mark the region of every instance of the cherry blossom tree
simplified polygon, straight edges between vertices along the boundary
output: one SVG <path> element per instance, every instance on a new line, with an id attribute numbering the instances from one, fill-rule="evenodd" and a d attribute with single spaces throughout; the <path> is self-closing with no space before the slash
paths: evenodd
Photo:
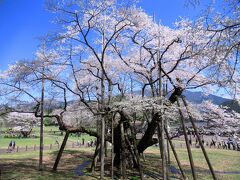
<path id="1" fill-rule="evenodd" d="M 230 133 L 238 131 L 238 129 L 240 121 L 240 117 L 239 113 L 229 109 L 229 108 L 216 105 L 215 105 L 209 101 L 204 101 L 204 102 L 198 105 L 195 105 L 195 108 L 198 109 L 199 113 L 200 113 L 199 118 L 204 120 L 208 122 L 206 126 L 204 127 L 207 131 L 208 128 L 215 129 L 215 134 L 225 134 L 230 132 L 227 131 L 231 130 L 231 132 Z"/>
<path id="2" fill-rule="evenodd" d="M 39 121 L 32 113 L 24 113 L 10 112 L 12 113 L 5 114 L 5 113 L 1 115 L 2 121 L 4 121 L 5 126 L 10 128 L 9 129 L 10 133 L 13 133 L 13 135 L 21 136 L 25 138 L 30 136 L 29 135 L 31 134 L 33 127 L 38 126 L 36 125 L 40 122 Z"/>
<path id="3" fill-rule="evenodd" d="M 46 52 L 45 47 L 41 47 L 39 51 L 36 54 L 36 60 L 32 61 L 20 61 L 15 64 L 10 66 L 9 69 L 1 74 L 1 84 L 3 88 L 1 90 L 1 96 L 5 98 L 5 102 L 10 102 L 11 107 L 7 109 L 5 113 L 9 113 L 13 112 L 18 113 L 31 113 L 35 115 L 35 117 L 41 117 L 40 126 L 40 139 L 39 170 L 42 170 L 43 146 L 43 121 L 44 117 L 55 117 L 48 114 L 44 116 L 44 87 L 50 89 L 48 95 L 52 95 L 52 90 L 57 88 L 51 83 L 44 83 L 46 73 L 47 74 L 51 74 L 51 76 L 55 76 L 58 72 L 56 71 L 52 72 L 49 63 L 58 57 L 53 51 Z M 11 119 L 9 115 L 8 115 L 7 119 Z"/>
<path id="4" fill-rule="evenodd" d="M 99 138 L 93 162 L 93 168 L 100 146 L 101 168 L 101 179 L 104 175 L 104 143 L 108 141 L 113 143 L 115 156 L 114 163 L 118 167 L 122 159 L 123 178 L 126 177 L 127 154 L 134 166 L 138 168 L 141 178 L 143 174 L 138 154 L 143 153 L 145 149 L 159 141 L 163 152 L 165 147 L 165 134 L 168 138 L 167 127 L 186 117 L 198 119 L 207 117 L 216 123 L 219 118 L 227 124 L 236 120 L 237 114 L 232 114 L 207 102 L 197 108 L 202 107 L 202 111 L 194 110 L 195 106 L 190 104 L 187 106 L 185 100 L 182 104 L 177 100 L 182 97 L 182 92 L 187 89 L 201 88 L 205 90 L 218 86 L 233 89 L 233 84 L 238 81 L 238 61 L 237 30 L 234 35 L 230 32 L 221 31 L 210 29 L 220 26 L 213 26 L 206 28 L 206 24 L 200 19 L 194 22 L 184 19 L 177 23 L 173 29 L 157 23 L 141 9 L 124 1 L 118 2 L 111 0 L 101 1 L 97 0 L 61 1 L 57 3 L 49 0 L 48 5 L 49 9 L 56 14 L 56 22 L 60 25 L 59 32 L 49 37 L 46 43 L 36 54 L 36 61 L 20 61 L 1 74 L 1 84 L 5 87 L 1 89 L 1 93 L 7 99 L 14 99 L 16 104 L 30 98 L 34 102 L 35 108 L 28 111 L 36 114 L 36 118 L 42 115 L 42 117 L 56 117 L 60 129 L 66 131 L 66 137 L 61 148 L 54 167 L 56 169 L 69 133 L 84 132 Z M 44 106 L 41 91 L 44 83 L 45 96 L 64 102 L 63 108 L 55 110 L 49 114 L 43 114 Z M 96 131 L 86 128 L 89 122 L 95 122 Z M 135 122 L 142 121 L 142 126 L 138 129 Z M 141 139 L 137 139 L 137 131 L 142 133 Z M 234 39 L 229 40 L 229 32 Z M 77 102 L 70 106 L 69 101 Z M 153 137 L 158 132 L 158 138 Z M 186 106 L 181 108 L 176 105 Z M 234 64 L 232 60 L 236 56 Z M 163 158 L 167 154 L 161 154 Z M 13 106 L 15 111 L 17 106 Z M 224 112 L 224 116 L 219 114 Z"/>

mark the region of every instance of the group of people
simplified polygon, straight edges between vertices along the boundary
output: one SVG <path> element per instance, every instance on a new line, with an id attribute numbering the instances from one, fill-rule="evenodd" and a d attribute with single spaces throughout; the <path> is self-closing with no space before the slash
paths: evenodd
<path id="1" fill-rule="evenodd" d="M 92 138 L 91 140 L 88 140 L 86 146 L 88 147 L 92 147 L 96 146 L 96 139 L 95 142 Z M 85 144 L 85 140 L 86 139 L 82 138 L 82 142 L 81 145 L 79 140 L 77 140 L 77 146 L 82 146 L 80 145 L 84 146 Z"/>
<path id="2" fill-rule="evenodd" d="M 195 137 L 195 145 L 196 147 L 199 146 L 199 141 L 194 132 L 193 132 L 188 129 L 187 132 L 187 133 L 189 137 L 188 139 L 190 140 L 188 140 L 191 147 L 193 144 L 192 137 L 192 135 L 194 139 Z M 204 146 L 205 142 L 204 135 L 203 134 L 199 134 L 200 138 L 200 140 Z"/>
<path id="3" fill-rule="evenodd" d="M 213 136 L 210 142 L 209 142 L 205 140 L 203 135 L 200 136 L 201 139 L 200 140 L 204 146 L 209 146 L 211 149 L 212 145 L 214 147 L 216 147 L 217 141 Z M 195 141 L 195 147 L 201 146 L 200 145 L 200 144 L 198 139 L 196 136 Z M 190 136 L 189 143 L 191 146 L 192 144 L 192 139 Z"/>
<path id="4" fill-rule="evenodd" d="M 16 142 L 11 140 L 8 146 L 7 152 L 9 153 L 13 151 L 14 150 L 16 146 Z"/>
<path id="5" fill-rule="evenodd" d="M 222 141 L 222 143 L 219 142 L 218 148 L 221 148 L 222 146 L 223 149 L 236 150 L 240 151 L 240 141 L 239 143 L 235 142 L 230 138 L 227 138 L 229 139 L 225 142 L 226 141 Z"/>
<path id="6" fill-rule="evenodd" d="M 93 141 L 91 138 L 91 140 L 87 142 L 87 147 L 92 147 L 96 146 L 96 141 Z"/>
<path id="7" fill-rule="evenodd" d="M 200 134 L 200 138 L 203 145 L 211 148 L 213 147 L 214 148 L 218 148 L 233 150 L 240 150 L 240 143 L 238 143 L 231 141 L 231 140 L 230 136 L 227 141 L 221 140 L 219 136 L 215 135 L 211 137 L 210 141 L 205 139 L 204 138 L 203 134 Z M 191 133 L 188 133 L 189 137 L 189 143 L 191 147 L 193 145 Z M 200 145 L 197 137 L 193 136 L 195 139 L 195 147 L 199 147 Z"/>

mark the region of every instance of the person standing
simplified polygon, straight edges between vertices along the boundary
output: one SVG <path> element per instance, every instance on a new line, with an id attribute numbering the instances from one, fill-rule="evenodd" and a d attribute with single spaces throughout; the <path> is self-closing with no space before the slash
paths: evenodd
<path id="1" fill-rule="evenodd" d="M 196 147 L 198 143 L 198 139 L 196 137 L 195 142 L 195 147 Z"/>
<path id="2" fill-rule="evenodd" d="M 13 141 L 12 148 L 12 150 L 14 150 L 16 145 L 16 143 L 17 142 Z"/>
<path id="3" fill-rule="evenodd" d="M 12 148 L 12 143 L 13 145 L 12 139 L 9 144 L 7 152 L 11 152 Z"/>
<path id="4" fill-rule="evenodd" d="M 190 146 L 192 146 L 192 139 L 190 137 L 189 142 Z"/>
<path id="5" fill-rule="evenodd" d="M 202 133 L 201 141 L 203 145 L 205 144 L 204 137 L 204 135 Z"/>

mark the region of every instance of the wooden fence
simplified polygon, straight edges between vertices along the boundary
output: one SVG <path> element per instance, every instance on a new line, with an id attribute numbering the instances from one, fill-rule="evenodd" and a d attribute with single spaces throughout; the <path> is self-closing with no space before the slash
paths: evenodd
<path id="1" fill-rule="evenodd" d="M 3 148 L 0 149 L 0 154 L 11 153 L 25 152 L 30 151 L 37 151 L 39 150 L 39 146 L 35 145 L 31 146 L 25 145 L 27 146 L 23 146 L 21 147 L 17 146 L 13 149 Z M 67 143 L 65 147 L 65 149 L 68 148 L 77 148 L 90 147 L 86 144 L 83 145 L 75 142 L 70 142 L 72 143 Z M 50 144 L 48 145 L 44 145 L 43 151 L 44 150 L 58 150 L 60 148 L 61 144 Z"/>

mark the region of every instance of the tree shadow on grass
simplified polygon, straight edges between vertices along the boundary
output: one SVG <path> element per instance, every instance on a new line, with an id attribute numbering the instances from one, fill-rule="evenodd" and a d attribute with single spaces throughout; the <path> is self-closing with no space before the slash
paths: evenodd
<path id="1" fill-rule="evenodd" d="M 90 171 L 91 161 L 93 156 L 93 152 L 82 151 L 74 150 L 65 150 L 59 165 L 57 172 L 53 172 L 52 169 L 58 151 L 51 152 L 50 154 L 44 157 L 44 171 L 38 171 L 38 158 L 14 159 L 5 159 L 0 161 L 0 166 L 2 173 L 2 179 L 6 180 L 15 179 L 37 179 L 41 180 L 70 179 L 86 179 L 86 180 L 99 178 L 100 164 L 99 162 L 96 168 L 96 173 L 92 174 Z M 146 161 L 141 160 L 143 167 L 145 179 L 161 179 L 162 174 L 161 171 L 161 160 L 158 154 L 150 154 L 146 153 Z M 203 168 L 196 166 L 197 175 L 198 179 L 212 179 L 208 168 Z M 105 167 L 106 179 L 111 178 L 111 157 L 107 157 L 105 163 Z M 129 168 L 127 170 L 127 175 L 129 179 L 139 179 L 139 173 L 137 169 Z M 169 172 L 169 176 L 173 179 L 180 179 L 181 177 L 179 173 L 178 168 L 174 162 L 171 162 L 171 166 L 172 166 L 178 171 L 173 171 Z M 191 170 L 189 165 L 184 165 L 183 168 L 187 176 L 191 179 Z M 120 169 L 114 168 L 114 174 L 117 179 L 121 178 L 121 173 Z M 75 172 L 78 170 L 83 174 L 79 175 Z M 219 178 L 224 177 L 226 180 L 225 176 L 218 176 Z M 88 164 L 85 163 L 88 161 Z M 81 167 L 81 169 L 78 168 Z"/>
<path id="2" fill-rule="evenodd" d="M 53 173 L 52 168 L 58 151 L 51 152 L 49 156 L 44 156 L 44 170 L 42 171 L 38 171 L 38 159 L 36 158 L 30 159 L 32 158 L 20 159 L 9 159 L 3 160 L 0 162 L 0 166 L 2 173 L 2 177 L 4 180 L 7 179 L 42 179 L 46 180 L 51 179 L 72 179 L 79 178 L 74 172 L 77 166 L 78 166 L 86 160 L 91 160 L 92 155 L 90 153 L 73 150 L 66 150 L 63 154 L 62 158 L 59 164 L 58 171 Z M 83 177 L 80 179 L 84 179 Z"/>
<path id="3" fill-rule="evenodd" d="M 61 171 L 57 173 L 53 173 L 50 167 L 45 164 L 44 171 L 38 171 L 37 165 L 38 161 L 35 159 L 24 159 L 18 160 L 12 159 L 8 159 L 7 161 L 0 164 L 1 169 L 2 173 L 2 179 L 7 179 L 5 180 L 12 179 L 46 179 L 47 176 L 47 179 L 63 179 L 63 177 L 68 178 L 73 178 L 73 173 L 70 171 Z"/>
<path id="4" fill-rule="evenodd" d="M 144 162 L 144 166 L 147 167 L 145 168 L 151 172 L 155 172 L 153 171 L 159 172 L 161 169 L 161 160 L 159 156 L 159 155 L 154 154 L 150 153 L 146 153 L 146 162 Z M 197 177 L 197 179 L 201 180 L 202 179 L 212 179 L 212 176 L 210 171 L 207 165 L 204 167 L 197 166 L 197 163 L 195 163 L 195 169 Z M 170 171 L 170 176 L 177 178 L 181 178 L 180 170 L 179 169 L 176 163 L 176 162 L 171 161 L 170 167 L 169 168 L 171 172 Z M 188 178 L 192 179 L 192 173 L 190 164 L 182 164 L 182 167 L 185 174 Z M 215 173 L 218 179 L 221 180 L 229 179 L 229 178 L 232 174 L 229 177 L 229 174 L 225 173 L 227 174 L 219 173 L 220 172 L 215 170 Z M 240 174 L 239 177 L 236 179 L 239 179 L 240 178 Z M 237 176 L 236 173 L 234 177 Z M 155 168 L 158 167 L 157 169 Z M 160 173 L 161 175 L 161 172 Z"/>

